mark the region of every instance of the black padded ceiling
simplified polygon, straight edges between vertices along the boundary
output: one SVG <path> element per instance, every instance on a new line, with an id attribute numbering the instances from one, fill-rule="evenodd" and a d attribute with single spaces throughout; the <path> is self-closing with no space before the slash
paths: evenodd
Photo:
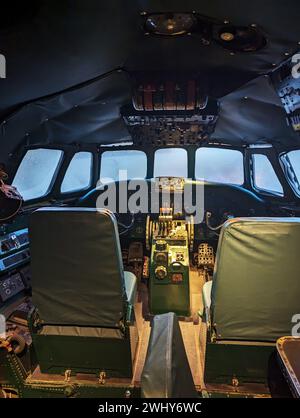
<path id="1" fill-rule="evenodd" d="M 271 0 L 214 0 L 210 1 L 188 0 L 184 2 L 177 0 L 122 0 L 102 1 L 97 0 L 27 1 L 26 8 L 19 8 L 19 2 L 11 0 L 0 18 L 0 53 L 5 55 L 7 63 L 7 79 L 0 79 L 0 115 L 4 121 L 1 125 L 1 160 L 5 161 L 18 145 L 29 143 L 39 144 L 57 142 L 67 143 L 80 142 L 107 143 L 124 140 L 128 134 L 119 114 L 119 107 L 130 100 L 130 85 L 127 72 L 149 70 L 168 71 L 193 71 L 198 73 L 207 87 L 210 95 L 221 99 L 221 113 L 215 134 L 215 138 L 226 139 L 233 142 L 282 141 L 297 141 L 285 123 L 285 114 L 268 79 L 259 77 L 271 71 L 285 59 L 299 49 L 300 33 L 299 16 L 300 6 L 298 0 L 275 1 Z M 162 38 L 145 35 L 142 29 L 141 11 L 182 11 L 195 11 L 221 22 L 227 19 L 238 25 L 257 24 L 265 32 L 268 42 L 265 48 L 255 53 L 232 55 L 216 43 L 204 47 L 195 35 L 178 38 Z M 116 72 L 117 67 L 124 69 L 121 73 Z M 79 83 L 87 83 L 82 86 L 76 87 Z M 107 77 L 100 77 L 109 72 Z"/>
<path id="2" fill-rule="evenodd" d="M 295 146 L 295 144 L 300 144 L 298 135 L 291 130 L 287 125 L 286 118 L 286 114 L 283 108 L 280 100 L 272 84 L 269 75 L 261 76 L 252 80 L 233 92 L 223 97 L 220 101 L 220 117 L 212 138 L 223 139 L 227 142 L 245 144 L 266 143 L 270 143 L 282 145 L 284 144 L 286 148 Z"/>

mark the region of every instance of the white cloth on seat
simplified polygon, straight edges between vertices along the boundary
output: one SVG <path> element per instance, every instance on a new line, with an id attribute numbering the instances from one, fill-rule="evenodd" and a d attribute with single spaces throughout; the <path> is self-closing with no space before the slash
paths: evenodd
<path id="1" fill-rule="evenodd" d="M 133 306 L 135 301 L 137 289 L 137 279 L 135 275 L 131 272 L 127 271 L 124 271 L 124 280 L 126 293 L 127 297 L 127 301 Z"/>
<path id="2" fill-rule="evenodd" d="M 203 305 L 205 309 L 210 309 L 211 305 L 211 300 L 212 282 L 213 284 L 212 280 L 207 282 L 203 285 L 202 291 Z"/>

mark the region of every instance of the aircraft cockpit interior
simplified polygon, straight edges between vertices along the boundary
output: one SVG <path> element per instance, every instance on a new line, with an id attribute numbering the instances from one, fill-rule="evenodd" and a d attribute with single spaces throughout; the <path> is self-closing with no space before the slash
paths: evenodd
<path id="1" fill-rule="evenodd" d="M 138 0 L 106 2 L 77 0 L 56 2 L 44 1 L 7 4 L 0 20 L 0 312 L 0 398 L 300 398 L 300 259 L 298 253 L 300 242 L 300 54 L 299 5 L 297 1 L 214 1 L 207 2 Z"/>

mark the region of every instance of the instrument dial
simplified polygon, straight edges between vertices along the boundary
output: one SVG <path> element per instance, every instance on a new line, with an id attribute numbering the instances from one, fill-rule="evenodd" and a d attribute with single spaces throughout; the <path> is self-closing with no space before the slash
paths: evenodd
<path id="1" fill-rule="evenodd" d="M 158 266 L 155 270 L 155 274 L 158 279 L 161 280 L 165 279 L 167 276 L 167 271 L 166 267 L 162 266 Z"/>
<path id="2" fill-rule="evenodd" d="M 167 253 L 163 252 L 157 252 L 155 256 L 155 260 L 157 264 L 163 264 L 167 263 L 168 259 L 168 257 Z"/>

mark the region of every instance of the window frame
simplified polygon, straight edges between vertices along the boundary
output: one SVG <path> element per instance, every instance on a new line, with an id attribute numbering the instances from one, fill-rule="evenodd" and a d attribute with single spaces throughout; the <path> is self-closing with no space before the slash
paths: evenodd
<path id="1" fill-rule="evenodd" d="M 18 171 L 27 153 L 27 152 L 40 149 L 60 151 L 61 155 L 48 187 L 46 193 L 40 196 L 29 199 L 24 201 L 24 205 L 33 204 L 34 202 L 46 200 L 51 194 L 59 177 L 65 158 L 65 150 L 55 145 L 51 146 L 46 146 L 36 145 L 38 146 L 26 147 L 23 149 L 19 159 L 12 174 L 12 182 L 13 182 Z"/>
<path id="2" fill-rule="evenodd" d="M 162 150 L 173 149 L 178 149 L 183 150 L 185 151 L 186 159 L 186 173 L 187 175 L 182 178 L 189 178 L 189 154 L 187 149 L 183 147 L 178 146 L 174 146 L 172 147 L 160 147 L 155 149 L 153 156 L 153 168 L 152 173 L 153 171 L 153 177 L 151 178 L 160 177 L 173 177 L 171 176 L 166 175 L 164 176 L 156 176 L 154 175 L 155 165 L 155 155 L 158 151 Z M 177 177 L 181 177 L 183 176 L 179 176 Z M 174 177 L 176 177 L 175 175 Z"/>
<path id="3" fill-rule="evenodd" d="M 299 151 L 300 153 L 300 149 L 299 148 L 297 149 L 291 149 L 287 151 L 285 151 L 279 154 L 279 162 L 284 173 L 284 176 L 294 195 L 299 199 L 300 197 L 300 179 L 298 179 L 292 163 L 290 161 L 290 167 L 287 166 L 287 162 L 284 157 L 288 157 L 288 154 L 292 152 Z M 290 175 L 289 170 L 291 171 L 295 178 L 298 184 L 298 185 L 292 180 Z"/>
<path id="4" fill-rule="evenodd" d="M 248 176 L 247 173 L 247 169 L 245 155 L 244 151 L 242 148 L 231 146 L 219 146 L 206 144 L 204 145 L 196 148 L 194 154 L 194 179 L 198 181 L 202 181 L 203 180 L 197 178 L 196 175 L 196 159 L 197 151 L 198 151 L 203 148 L 207 149 L 208 148 L 212 148 L 220 150 L 228 150 L 232 151 L 241 152 L 240 153 L 242 157 L 242 162 L 243 168 L 242 166 L 243 176 L 243 182 L 239 184 L 235 183 L 227 182 L 226 183 L 220 182 L 216 182 L 210 181 L 213 183 L 219 184 L 246 188 L 247 180 Z"/>
<path id="5" fill-rule="evenodd" d="M 66 169 L 65 169 L 60 182 L 59 187 L 60 194 L 63 196 L 67 195 L 71 195 L 79 193 L 83 191 L 86 191 L 90 189 L 93 184 L 94 164 L 94 154 L 92 151 L 88 150 L 82 150 L 74 151 L 73 155 L 68 158 L 68 162 L 66 165 Z M 75 156 L 80 153 L 89 153 L 91 157 L 90 166 L 90 178 L 89 183 L 87 186 L 80 188 L 74 189 L 67 191 L 62 191 L 62 185 L 65 178 L 68 170 Z"/>
<path id="6" fill-rule="evenodd" d="M 281 200 L 286 198 L 288 193 L 287 192 L 287 181 L 279 161 L 279 156 L 276 155 L 273 147 L 268 148 L 251 148 L 251 151 L 249 155 L 249 164 L 250 176 L 251 188 L 258 194 L 262 196 L 272 198 L 276 200 Z M 282 189 L 282 194 L 269 190 L 261 189 L 255 185 L 254 159 L 253 156 L 257 154 L 263 155 L 267 158 L 271 165 L 278 180 L 281 185 Z"/>
<path id="7" fill-rule="evenodd" d="M 102 159 L 102 155 L 106 152 L 128 151 L 134 151 L 141 152 L 145 155 L 146 159 L 146 171 L 144 179 L 148 179 L 149 167 L 149 156 L 145 148 L 140 147 L 124 146 L 102 147 L 101 145 L 98 155 L 98 162 L 99 166 L 97 176 L 97 181 L 100 181 L 101 177 Z M 135 180 L 130 178 L 127 180 Z M 114 180 L 117 181 L 119 180 Z"/>
<path id="8" fill-rule="evenodd" d="M 293 189 L 285 173 L 283 165 L 279 156 L 295 149 L 284 150 L 279 153 L 271 144 L 269 148 L 244 145 L 234 145 L 217 142 L 210 142 L 186 146 L 182 145 L 168 146 L 157 146 L 146 148 L 145 146 L 137 145 L 108 146 L 96 144 L 83 144 L 81 145 L 54 143 L 50 145 L 32 145 L 22 148 L 14 155 L 14 159 L 7 164 L 7 169 L 10 174 L 11 179 L 14 177 L 25 154 L 29 150 L 41 148 L 46 149 L 55 149 L 63 152 L 60 163 L 57 168 L 47 192 L 44 196 L 26 201 L 25 206 L 33 205 L 38 202 L 53 200 L 66 200 L 70 201 L 82 195 L 82 190 L 68 193 L 60 193 L 61 184 L 71 160 L 76 153 L 82 151 L 91 152 L 93 156 L 92 167 L 92 178 L 90 186 L 84 191 L 87 193 L 91 190 L 96 187 L 99 177 L 101 162 L 101 154 L 107 151 L 124 151 L 129 150 L 145 152 L 147 159 L 147 170 L 146 179 L 153 179 L 154 155 L 157 149 L 165 148 L 182 148 L 187 152 L 188 162 L 188 178 L 195 180 L 195 158 L 197 149 L 204 147 L 236 150 L 241 152 L 244 157 L 244 185 L 234 187 L 242 187 L 251 191 L 256 194 L 274 201 L 291 200 L 289 201 L 299 202 L 300 198 Z M 272 193 L 264 192 L 255 188 L 253 184 L 252 154 L 264 154 L 268 157 L 283 188 L 284 192 L 284 196 L 279 196 Z"/>

